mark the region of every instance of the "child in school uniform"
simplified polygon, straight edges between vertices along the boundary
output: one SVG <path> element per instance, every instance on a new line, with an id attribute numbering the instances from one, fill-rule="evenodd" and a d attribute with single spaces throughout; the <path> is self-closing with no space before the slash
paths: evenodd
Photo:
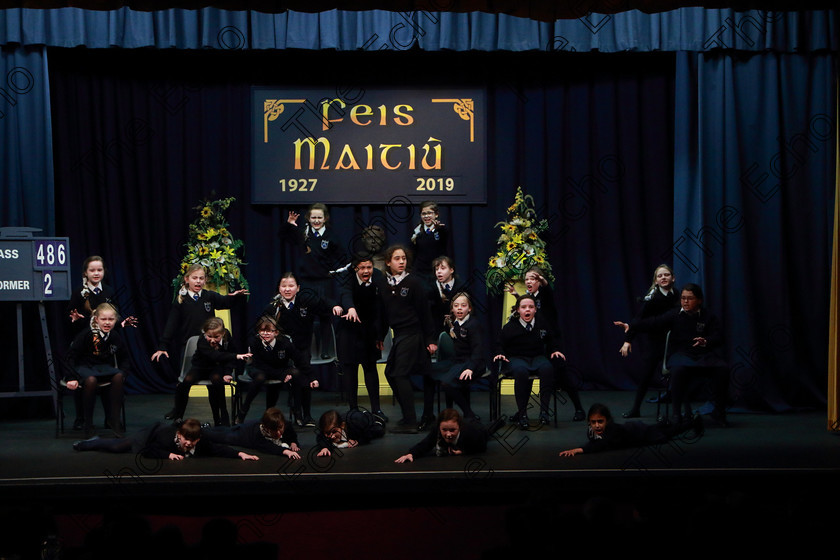
<path id="1" fill-rule="evenodd" d="M 87 258 L 83 264 L 83 278 L 82 285 L 71 293 L 71 297 L 67 307 L 67 314 L 74 328 L 74 334 L 77 334 L 86 328 L 93 310 L 102 303 L 110 303 L 118 312 L 114 290 L 104 282 L 106 270 L 102 257 L 94 255 Z M 120 326 L 136 326 L 137 320 L 133 317 L 126 317 Z"/>
<path id="2" fill-rule="evenodd" d="M 300 383 L 295 385 L 300 389 L 293 407 L 295 422 L 300 426 L 315 427 L 311 414 L 311 390 L 319 387 L 319 381 L 313 378 L 311 364 L 311 344 L 315 318 L 333 313 L 340 314 L 341 308 L 325 300 L 315 292 L 308 289 L 303 290 L 295 274 L 288 271 L 278 282 L 278 292 L 263 312 L 264 315 L 274 318 L 282 332 L 291 338 L 301 361 L 295 364 L 300 375 Z"/>
<path id="3" fill-rule="evenodd" d="M 434 269 L 432 265 L 434 259 L 441 255 L 449 254 L 448 247 L 449 231 L 446 225 L 440 222 L 438 204 L 432 201 L 425 201 L 420 204 L 420 222 L 415 228 L 411 237 L 411 242 L 414 249 L 414 259 L 412 272 L 426 283 L 432 283 L 434 279 Z"/>
<path id="4" fill-rule="evenodd" d="M 67 314 L 71 323 L 73 338 L 86 329 L 90 324 L 90 319 L 93 310 L 103 303 L 110 303 L 119 314 L 115 298 L 114 290 L 104 282 L 106 271 L 103 258 L 97 255 L 87 257 L 83 264 L 83 278 L 81 286 L 72 292 L 67 308 Z M 84 426 L 82 392 L 74 392 L 74 399 L 76 411 L 76 418 L 73 425 L 73 430 L 82 430 Z M 114 327 L 137 326 L 137 319 L 133 317 L 127 317 Z M 109 419 L 111 414 L 106 411 Z"/>
<path id="5" fill-rule="evenodd" d="M 641 355 L 643 376 L 638 386 L 632 407 L 621 416 L 625 418 L 636 418 L 640 416 L 640 408 L 649 387 L 657 374 L 662 372 L 661 367 L 666 345 L 667 328 L 660 328 L 649 332 L 639 333 L 633 330 L 625 332 L 625 338 L 619 352 L 624 358 L 629 355 L 638 335 L 641 334 L 641 343 L 637 347 L 641 348 Z M 666 264 L 660 264 L 654 271 L 652 284 L 644 297 L 639 299 L 643 304 L 634 320 L 638 321 L 664 314 L 680 305 L 680 299 L 675 289 L 675 276 L 671 267 Z M 622 326 L 623 322 L 615 321 L 614 324 Z"/>
<path id="6" fill-rule="evenodd" d="M 434 383 L 430 376 L 431 356 L 437 349 L 436 341 L 424 283 L 414 275 L 408 272 L 408 252 L 404 246 L 396 245 L 386 249 L 387 276 L 380 281 L 380 293 L 382 298 L 384 329 L 391 328 L 393 332 L 393 342 L 384 373 L 400 406 L 403 417 L 391 431 L 398 433 L 413 433 L 426 429 L 433 423 Z M 424 403 L 423 414 L 418 426 L 414 404 L 413 390 L 410 379 L 411 374 L 422 374 L 424 389 Z"/>
<path id="7" fill-rule="evenodd" d="M 93 310 L 89 326 L 74 338 L 66 358 L 71 370 L 65 377 L 66 386 L 69 390 L 82 392 L 84 427 L 86 438 L 94 435 L 93 417 L 96 390 L 99 383 L 109 381 L 108 396 L 109 425 L 116 436 L 121 437 L 124 429 L 121 423 L 120 413 L 124 395 L 124 382 L 131 369 L 126 343 L 114 328 L 118 321 L 117 310 L 110 303 L 101 303 Z"/>
<path id="8" fill-rule="evenodd" d="M 199 338 L 195 353 L 192 358 L 191 367 L 176 389 L 175 400 L 175 418 L 182 418 L 186 409 L 191 386 L 203 379 L 208 379 L 215 391 L 207 391 L 215 425 L 229 425 L 229 418 L 225 402 L 224 383 L 232 381 L 232 374 L 237 362 L 251 357 L 250 353 L 236 353 L 232 343 L 230 333 L 225 327 L 223 320 L 216 316 L 205 321 L 202 327 L 203 336 Z"/>
<path id="9" fill-rule="evenodd" d="M 203 429 L 203 438 L 215 443 L 247 448 L 263 454 L 282 455 L 295 460 L 299 460 L 301 451 L 295 429 L 291 423 L 287 424 L 282 411 L 277 408 L 269 407 L 263 414 L 260 420 L 251 420 L 230 427 L 222 426 Z"/>
<path id="10" fill-rule="evenodd" d="M 127 438 L 116 439 L 110 438 L 95 438 L 74 442 L 73 447 L 76 451 L 100 451 L 114 453 L 134 453 L 146 458 L 178 461 L 190 458 L 220 457 L 229 458 L 239 458 L 243 460 L 259 460 L 257 456 L 236 450 L 226 445 L 215 443 L 204 437 L 200 422 L 193 418 L 188 418 L 178 425 L 160 422 Z"/>
<path id="11" fill-rule="evenodd" d="M 499 426 L 498 422 L 486 429 L 476 422 L 466 422 L 458 411 L 451 408 L 442 410 L 437 419 L 434 429 L 430 431 L 426 437 L 411 448 L 408 453 L 396 459 L 395 463 L 413 462 L 417 458 L 432 453 L 437 457 L 482 453 L 486 451 L 488 439 Z"/>
<path id="12" fill-rule="evenodd" d="M 384 436 L 385 430 L 383 420 L 368 411 L 358 410 L 351 410 L 343 416 L 335 410 L 330 410 L 321 415 L 319 422 L 319 430 L 316 436 L 316 442 L 317 456 L 331 456 L 332 452 L 337 449 L 350 448 L 369 443 L 373 440 Z"/>
<path id="13" fill-rule="evenodd" d="M 466 292 L 461 292 L 452 297 L 448 334 L 453 340 L 454 356 L 446 360 L 439 359 L 433 366 L 432 377 L 440 381 L 446 395 L 447 408 L 452 408 L 452 403 L 457 404 L 463 412 L 464 417 L 468 420 L 478 419 L 470 406 L 470 384 L 481 376 L 485 370 L 485 354 L 483 329 L 479 320 L 474 317 L 470 298 Z"/>
<path id="14" fill-rule="evenodd" d="M 315 203 L 309 207 L 304 217 L 305 224 L 301 227 L 297 223 L 300 214 L 290 211 L 287 221 L 280 226 L 280 237 L 303 249 L 298 262 L 298 276 L 306 288 L 325 300 L 332 299 L 334 290 L 332 276 L 340 269 L 346 266 L 349 261 L 343 242 L 329 223 L 330 219 L 328 208 L 323 203 Z M 322 341 L 330 339 L 331 317 L 329 311 L 317 316 L 319 323 L 318 337 Z M 327 357 L 322 351 L 323 358 Z"/>
<path id="15" fill-rule="evenodd" d="M 173 303 L 157 350 L 151 357 L 152 362 L 158 362 L 162 356 L 170 359 L 170 352 L 178 359 L 177 368 L 181 363 L 181 355 L 188 339 L 197 335 L 201 335 L 204 322 L 213 317 L 217 309 L 230 309 L 238 300 L 239 296 L 248 295 L 248 291 L 244 289 L 237 290 L 228 295 L 222 295 L 214 291 L 205 289 L 206 275 L 204 267 L 199 264 L 193 264 L 186 270 L 183 283 Z M 165 415 L 166 419 L 173 420 L 180 417 L 174 409 Z M 211 386 L 207 391 L 214 391 L 217 389 Z M 216 394 L 215 399 L 221 398 Z"/>
<path id="16" fill-rule="evenodd" d="M 561 342 L 561 330 L 559 324 L 559 316 L 552 288 L 547 279 L 543 270 L 537 266 L 532 266 L 526 272 L 524 279 L 527 294 L 533 296 L 537 310 L 542 318 L 548 321 L 557 339 L 558 346 Z M 581 421 L 585 419 L 585 415 L 577 388 L 568 378 L 565 359 L 551 358 L 551 362 L 555 372 L 555 386 L 559 385 L 567 394 L 575 409 L 573 421 Z M 508 291 L 518 297 L 516 290 L 510 284 Z"/>
<path id="17" fill-rule="evenodd" d="M 343 388 L 351 409 L 358 409 L 358 370 L 361 365 L 363 372 L 365 385 L 370 401 L 370 408 L 377 415 L 388 420 L 381 411 L 377 362 L 381 357 L 382 346 L 381 307 L 381 300 L 379 291 L 383 275 L 375 267 L 369 255 L 354 256 L 352 269 L 340 277 L 340 305 L 342 313 L 336 329 L 338 358 L 341 366 Z"/>
<path id="18" fill-rule="evenodd" d="M 275 320 L 268 316 L 263 316 L 257 322 L 257 333 L 251 340 L 249 351 L 251 355 L 249 362 L 249 371 L 252 381 L 248 387 L 244 401 L 235 421 L 238 424 L 243 422 L 254 399 L 267 380 L 281 380 L 294 396 L 295 403 L 301 398 L 301 376 L 296 364 L 305 362 L 290 337 L 281 332 Z M 266 396 L 267 408 L 275 407 L 279 394 L 279 387 L 270 386 Z"/>
<path id="19" fill-rule="evenodd" d="M 428 292 L 435 332 L 439 334 L 447 331 L 446 321 L 450 314 L 451 302 L 454 295 L 465 291 L 463 284 L 456 275 L 454 262 L 449 256 L 441 255 L 433 260 L 432 265 L 434 272 L 435 280 Z"/>
<path id="20" fill-rule="evenodd" d="M 693 431 L 692 437 L 696 439 L 703 436 L 704 430 L 702 416 L 697 414 L 689 421 L 670 424 L 658 424 L 652 425 L 637 421 L 631 421 L 624 424 L 615 423 L 609 408 L 602 404 L 596 403 L 591 406 L 587 415 L 587 433 L 588 441 L 583 446 L 562 451 L 558 454 L 563 457 L 568 457 L 583 453 L 589 454 L 606 451 L 662 444 L 686 432 Z"/>
<path id="21" fill-rule="evenodd" d="M 554 389 L 554 369 L 548 357 L 566 359 L 556 342 L 554 333 L 549 321 L 543 319 L 537 311 L 534 297 L 526 294 L 518 297 L 512 318 L 503 326 L 498 345 L 498 351 L 494 358 L 494 362 L 506 362 L 514 378 L 514 390 L 517 412 L 512 418 L 523 430 L 529 428 L 527 408 L 533 382 L 529 377 L 536 374 L 540 381 L 540 408 L 539 423 L 545 425 L 549 423 L 549 405 Z"/>

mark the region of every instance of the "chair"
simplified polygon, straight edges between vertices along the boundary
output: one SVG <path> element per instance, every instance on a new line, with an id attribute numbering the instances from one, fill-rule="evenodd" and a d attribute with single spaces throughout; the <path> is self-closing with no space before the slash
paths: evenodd
<path id="1" fill-rule="evenodd" d="M 193 357 L 196 351 L 199 338 L 200 338 L 198 334 L 189 338 L 186 343 L 184 350 L 180 374 L 178 379 L 178 383 L 182 383 L 191 366 L 192 357 Z M 235 389 L 231 384 L 231 408 L 235 409 Z M 211 385 L 211 381 L 205 379 L 194 383 L 197 385 L 208 387 Z"/>
<path id="2" fill-rule="evenodd" d="M 242 373 L 240 374 L 235 373 L 233 381 L 230 384 L 232 392 L 231 399 L 232 418 L 235 419 L 239 414 L 242 404 L 242 398 L 239 386 L 240 384 L 247 385 L 254 382 L 250 374 L 250 365 L 246 365 Z M 265 379 L 264 384 L 265 388 L 270 385 L 282 385 L 284 382 L 278 379 Z M 282 335 L 285 336 L 290 339 L 287 335 Z"/>
<path id="3" fill-rule="evenodd" d="M 500 361 L 495 363 L 495 384 L 491 387 L 490 410 L 490 420 L 494 421 L 501 417 L 501 398 L 502 382 L 505 380 L 513 380 L 513 377 L 506 365 L 508 363 Z M 557 414 L 558 406 L 558 393 L 561 389 L 555 388 L 552 397 L 552 412 L 554 420 L 554 427 L 558 426 Z M 539 395 L 533 391 L 532 386 L 531 398 L 535 397 L 539 400 Z M 540 379 L 535 374 L 528 377 L 532 381 Z M 490 375 L 489 371 L 485 376 Z"/>
<path id="4" fill-rule="evenodd" d="M 432 368 L 437 363 L 452 359 L 455 355 L 454 343 L 452 337 L 445 331 L 439 334 L 437 342 L 437 350 L 432 357 Z M 442 384 L 439 380 L 435 380 L 435 388 L 437 403 L 438 415 L 441 410 L 441 400 Z M 447 408 L 451 404 L 447 402 Z"/>
<path id="5" fill-rule="evenodd" d="M 669 347 L 671 331 L 667 332 L 666 337 L 661 370 L 662 378 L 665 382 L 665 387 L 659 391 L 657 399 L 657 420 L 659 423 L 670 424 L 670 399 L 665 398 L 671 387 L 671 371 L 667 364 L 669 352 Z M 685 411 L 687 416 L 691 417 L 691 407 L 689 401 L 685 400 Z M 664 405 L 664 415 L 660 414 L 661 406 Z M 682 412 L 678 410 L 674 412 L 678 414 Z"/>
<path id="6" fill-rule="evenodd" d="M 667 331 L 661 369 L 662 378 L 665 382 L 665 387 L 659 391 L 657 402 L 657 413 L 656 411 L 657 420 L 661 423 L 666 423 L 670 422 L 670 417 L 669 413 L 670 407 L 670 402 L 662 402 L 670 387 L 670 370 L 667 365 L 668 352 L 671 332 Z M 664 418 L 660 413 L 660 407 L 664 404 Z"/>
<path id="7" fill-rule="evenodd" d="M 452 338 L 446 331 L 439 335 L 438 342 L 438 350 L 432 362 L 449 360 L 455 356 L 454 342 Z M 492 376 L 492 371 L 486 367 L 480 376 L 476 376 L 474 371 L 473 384 L 480 379 L 484 380 Z M 441 392 L 442 386 L 440 382 L 436 382 L 436 386 L 438 406 L 438 413 L 441 409 Z M 493 417 L 493 400 L 492 396 L 493 392 L 491 388 L 490 409 L 489 415 Z M 451 407 L 451 403 L 447 402 L 447 407 Z"/>
<path id="8" fill-rule="evenodd" d="M 313 332 L 310 348 L 311 354 L 310 365 L 320 365 L 329 364 L 337 362 L 336 337 L 334 328 L 331 324 L 330 329 L 330 339 L 324 343 L 318 340 Z M 322 359 L 322 355 L 328 356 Z"/>
<path id="9" fill-rule="evenodd" d="M 55 437 L 57 438 L 65 433 L 64 421 L 65 417 L 63 401 L 65 396 L 71 397 L 75 397 L 75 391 L 81 390 L 81 388 L 74 390 L 68 389 L 66 380 L 62 377 L 57 380 L 56 403 L 56 420 Z M 125 397 L 119 405 L 120 409 L 121 421 L 125 429 L 126 425 L 126 420 Z M 96 394 L 101 396 L 103 389 L 107 388 L 111 385 L 111 381 L 102 381 L 97 383 Z M 115 403 L 109 403 L 111 407 Z"/>
<path id="10" fill-rule="evenodd" d="M 387 363 L 388 357 L 390 352 L 393 345 L 393 337 L 392 332 L 389 328 L 383 341 L 383 348 L 381 354 L 381 358 L 376 362 L 379 364 L 383 364 Z"/>

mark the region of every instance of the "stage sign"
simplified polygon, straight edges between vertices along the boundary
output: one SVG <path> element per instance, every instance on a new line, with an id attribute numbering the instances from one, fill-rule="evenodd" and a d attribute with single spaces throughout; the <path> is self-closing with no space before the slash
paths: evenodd
<path id="1" fill-rule="evenodd" d="M 360 89 L 347 92 L 324 89 L 286 89 L 254 87 L 252 91 L 252 204 L 310 204 L 316 202 L 343 204 L 387 204 L 394 200 L 418 202 L 429 199 L 446 204 L 473 204 L 486 202 L 486 95 L 483 89 Z"/>
<path id="2" fill-rule="evenodd" d="M 70 278 L 69 238 L 44 238 L 14 235 L 22 228 L 1 228 L 3 233 L 0 237 L 0 301 L 30 301 L 69 300 L 71 291 Z"/>

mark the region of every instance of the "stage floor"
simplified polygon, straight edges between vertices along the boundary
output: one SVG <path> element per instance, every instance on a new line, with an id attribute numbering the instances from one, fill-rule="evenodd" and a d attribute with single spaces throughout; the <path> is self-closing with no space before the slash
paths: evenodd
<path id="1" fill-rule="evenodd" d="M 309 452 L 314 443 L 314 429 L 298 429 L 303 458 L 296 462 L 283 457 L 263 456 L 259 462 L 213 459 L 180 463 L 93 452 L 77 453 L 71 447 L 81 434 L 68 429 L 63 436 L 55 439 L 53 419 L 0 422 L 0 484 L 6 493 L 23 487 L 31 491 L 48 488 L 52 495 L 72 495 L 78 491 L 97 488 L 97 493 L 133 494 L 170 493 L 176 484 L 179 493 L 227 492 L 233 481 L 239 493 L 246 484 L 260 493 L 351 491 L 363 482 L 367 491 L 388 493 L 397 485 L 402 492 L 430 488 L 462 492 L 472 487 L 516 487 L 519 481 L 538 479 L 566 480 L 583 479 L 612 484 L 629 478 L 755 474 L 780 475 L 835 473 L 840 469 L 840 438 L 826 430 L 825 412 L 816 411 L 778 415 L 729 413 L 730 428 L 719 428 L 706 421 L 707 430 L 701 439 L 677 440 L 667 445 L 566 458 L 557 456 L 560 450 L 579 446 L 586 441 L 584 422 L 571 422 L 573 411 L 569 403 L 558 410 L 559 426 L 535 426 L 525 432 L 507 423 L 489 443 L 485 455 L 443 458 L 425 457 L 403 465 L 393 461 L 423 436 L 388 434 L 383 439 L 322 459 Z M 127 400 L 128 432 L 159 421 L 173 399 L 168 395 L 130 395 Z M 628 408 L 632 392 L 587 392 L 582 395 L 585 408 L 595 401 L 607 404 L 616 416 Z M 331 408 L 345 410 L 335 394 L 321 394 L 313 403 L 313 416 Z M 210 417 L 205 398 L 191 398 L 187 414 L 204 420 Z M 474 409 L 487 421 L 487 393 L 474 393 Z M 654 422 L 656 405 L 644 404 L 642 421 Z M 392 420 L 398 417 L 397 409 L 386 396 L 384 411 Z M 503 397 L 502 414 L 513 412 L 512 397 Z M 101 424 L 101 407 L 97 407 L 97 419 Z"/>
<path id="2" fill-rule="evenodd" d="M 384 438 L 324 459 L 313 454 L 314 429 L 298 429 L 304 457 L 298 461 L 263 455 L 258 462 L 218 458 L 177 462 L 148 460 L 136 456 L 74 451 L 71 444 L 81 436 L 71 430 L 55 439 L 53 419 L 0 422 L 0 491 L 5 512 L 38 504 L 59 517 L 64 526 L 76 524 L 117 506 L 155 518 L 208 519 L 218 515 L 252 525 L 284 514 L 284 526 L 308 534 L 312 520 L 359 513 L 366 519 L 381 519 L 378 526 L 398 539 L 413 526 L 444 528 L 454 520 L 489 533 L 480 545 L 505 547 L 516 511 L 532 512 L 550 503 L 550 519 L 564 508 L 579 508 L 594 497 L 607 497 L 635 520 L 641 507 L 665 516 L 714 496 L 742 495 L 774 504 L 836 503 L 835 479 L 840 469 L 840 438 L 827 430 L 824 410 L 777 415 L 730 412 L 730 428 L 708 426 L 702 438 L 673 441 L 667 445 L 563 458 L 557 452 L 585 443 L 585 423 L 571 421 L 573 411 L 569 403 L 559 409 L 559 424 L 523 431 L 508 424 L 498 431 L 483 456 L 425 457 L 404 465 L 393 462 L 423 436 L 387 434 Z M 172 395 L 130 395 L 126 401 L 129 432 L 158 421 L 172 405 Z M 586 392 L 581 395 L 585 408 L 594 402 L 606 403 L 617 417 L 631 404 L 633 392 Z M 345 410 L 335 394 L 319 394 L 313 401 L 314 416 L 330 408 Z M 187 414 L 203 420 L 210 417 L 205 398 L 191 398 Z M 473 393 L 474 409 L 487 420 L 487 393 Z M 654 422 L 656 405 L 644 404 L 642 421 Z M 386 396 L 384 412 L 394 421 L 399 413 Z M 434 552 L 435 546 L 418 543 L 415 557 Z M 312 552 L 311 544 L 280 547 L 287 551 Z M 513 412 L 512 397 L 503 397 L 502 413 Z M 259 523 L 260 536 L 269 531 Z"/>

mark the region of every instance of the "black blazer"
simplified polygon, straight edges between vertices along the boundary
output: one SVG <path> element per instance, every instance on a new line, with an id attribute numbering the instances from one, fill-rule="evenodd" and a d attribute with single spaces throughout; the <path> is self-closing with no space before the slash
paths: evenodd
<path id="1" fill-rule="evenodd" d="M 94 341 L 92 329 L 88 327 L 76 336 L 72 342 L 66 358 L 73 371 L 68 371 L 65 376 L 65 380 L 79 379 L 79 375 L 75 373 L 75 368 L 82 366 L 109 365 L 116 367 L 126 375 L 130 374 L 131 368 L 130 356 L 125 342 L 119 333 L 112 330 L 105 341 L 100 341 L 97 345 Z"/>

